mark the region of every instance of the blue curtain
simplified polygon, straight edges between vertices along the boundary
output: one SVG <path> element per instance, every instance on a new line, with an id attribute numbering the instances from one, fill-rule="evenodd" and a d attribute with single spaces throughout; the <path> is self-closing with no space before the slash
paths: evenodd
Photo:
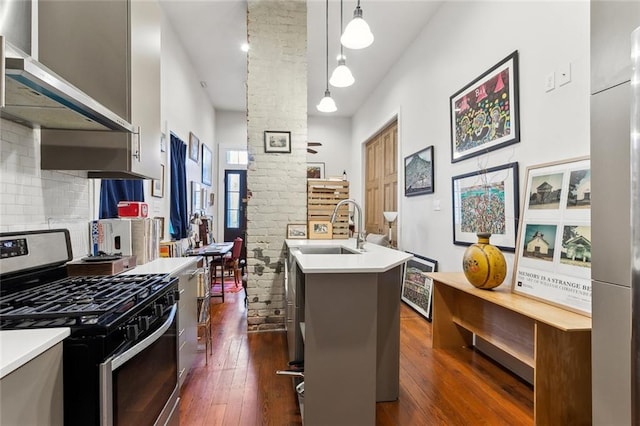
<path id="1" fill-rule="evenodd" d="M 137 201 L 144 202 L 144 197 L 143 180 L 118 180 L 104 179 L 101 181 L 100 196 L 100 206 L 99 219 L 118 218 L 118 211 L 117 206 L 119 201 Z"/>
<path id="2" fill-rule="evenodd" d="M 170 194 L 170 226 L 169 230 L 171 235 L 174 240 L 180 239 L 188 237 L 189 227 L 189 221 L 187 205 L 186 163 L 186 144 L 174 134 L 170 134 L 171 177 Z"/>

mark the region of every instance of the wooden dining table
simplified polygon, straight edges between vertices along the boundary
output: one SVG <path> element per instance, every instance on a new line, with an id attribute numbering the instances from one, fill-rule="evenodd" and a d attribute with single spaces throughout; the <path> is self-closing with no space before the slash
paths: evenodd
<path id="1" fill-rule="evenodd" d="M 205 258 L 205 264 L 209 267 L 210 287 L 211 297 L 221 297 L 224 303 L 224 288 L 225 266 L 225 255 L 231 251 L 233 247 L 234 242 L 223 242 L 221 243 L 214 243 L 198 248 L 190 249 L 186 252 L 187 256 L 201 256 Z M 216 278 L 216 265 L 218 261 L 221 268 L 221 293 L 213 293 L 213 288 Z"/>

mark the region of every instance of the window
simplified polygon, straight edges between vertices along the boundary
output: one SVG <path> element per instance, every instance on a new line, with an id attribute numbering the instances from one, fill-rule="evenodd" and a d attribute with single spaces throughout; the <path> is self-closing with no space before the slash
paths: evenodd
<path id="1" fill-rule="evenodd" d="M 248 154 L 246 150 L 226 150 L 226 163 L 232 165 L 248 165 Z"/>

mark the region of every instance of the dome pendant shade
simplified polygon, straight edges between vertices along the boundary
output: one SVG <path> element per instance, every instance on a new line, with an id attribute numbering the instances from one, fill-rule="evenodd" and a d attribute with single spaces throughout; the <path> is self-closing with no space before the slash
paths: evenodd
<path id="1" fill-rule="evenodd" d="M 340 40 L 343 46 L 353 50 L 366 48 L 372 44 L 374 40 L 374 37 L 367 23 L 362 17 L 362 10 L 358 5 L 354 11 L 354 17 L 348 24 Z"/>
<path id="2" fill-rule="evenodd" d="M 325 93 L 324 97 L 322 98 L 320 102 L 317 106 L 318 111 L 322 112 L 326 112 L 328 113 L 337 111 L 337 107 L 333 99 L 332 98 L 329 90 L 326 90 Z"/>
<path id="3" fill-rule="evenodd" d="M 343 56 L 338 62 L 338 66 L 333 72 L 329 81 L 330 84 L 335 87 L 347 87 L 352 85 L 355 80 L 350 70 L 346 65 L 347 64 Z"/>

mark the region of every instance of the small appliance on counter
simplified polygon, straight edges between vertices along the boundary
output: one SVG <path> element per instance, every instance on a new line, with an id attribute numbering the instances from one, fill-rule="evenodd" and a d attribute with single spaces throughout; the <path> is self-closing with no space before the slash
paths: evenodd
<path id="1" fill-rule="evenodd" d="M 144 218 L 118 218 L 114 219 L 104 219 L 94 220 L 89 223 L 90 254 L 95 257 L 101 252 L 110 254 L 119 253 L 123 256 L 135 256 L 137 265 L 142 265 L 159 257 L 159 245 L 160 225 L 158 219 Z"/>
<path id="2" fill-rule="evenodd" d="M 120 201 L 117 206 L 118 210 L 118 216 L 122 218 L 146 218 L 148 215 L 148 206 L 145 202 L 127 201 Z"/>

